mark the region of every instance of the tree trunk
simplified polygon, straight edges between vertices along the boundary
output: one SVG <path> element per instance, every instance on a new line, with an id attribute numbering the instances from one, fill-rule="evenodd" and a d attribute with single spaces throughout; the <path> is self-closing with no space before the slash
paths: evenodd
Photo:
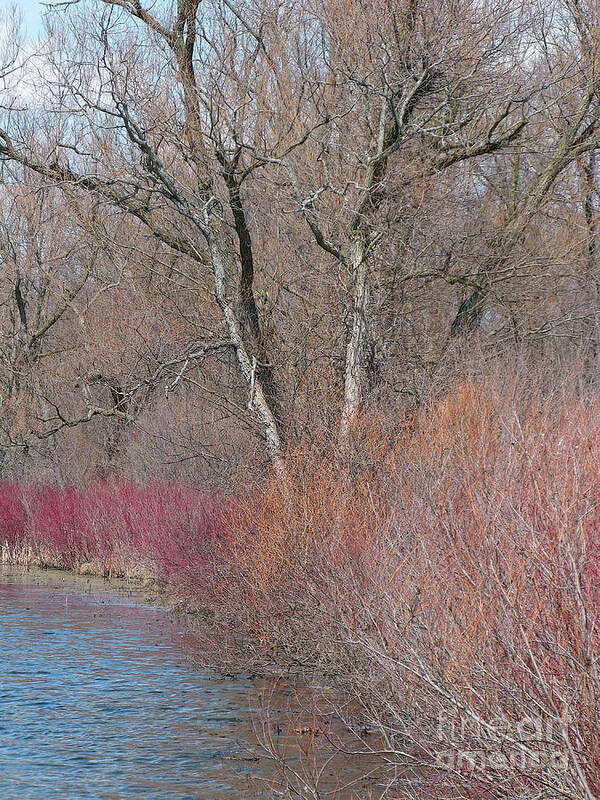
<path id="1" fill-rule="evenodd" d="M 348 442 L 352 423 L 356 416 L 361 400 L 361 360 L 366 320 L 366 308 L 368 297 L 366 246 L 363 234 L 357 231 L 350 247 L 350 259 L 353 281 L 353 303 L 350 333 L 346 350 L 344 382 L 344 393 L 339 436 L 341 444 L 345 446 Z"/>
<path id="2" fill-rule="evenodd" d="M 598 268 L 596 207 L 595 203 L 597 194 L 596 181 L 596 151 L 592 150 L 583 166 L 586 188 L 584 207 L 587 241 L 586 268 L 592 296 L 592 302 L 591 317 L 587 323 L 589 341 L 584 345 L 586 354 L 585 364 L 586 382 L 598 385 L 599 380 L 600 360 L 600 276 Z"/>
<path id="3" fill-rule="evenodd" d="M 251 358 L 244 343 L 242 323 L 239 317 L 237 304 L 230 296 L 228 289 L 229 278 L 234 272 L 233 257 L 227 232 L 214 204 L 209 204 L 206 209 L 205 218 L 209 234 L 209 243 L 214 279 L 216 299 L 222 311 L 230 339 L 234 348 L 240 369 L 249 389 L 248 408 L 257 416 L 263 427 L 267 452 L 276 471 L 283 477 L 286 473 L 282 444 L 276 420 L 267 400 L 260 377 L 257 373 L 258 365 L 256 358 Z"/>
<path id="4" fill-rule="evenodd" d="M 591 91 L 584 95 L 576 115 L 567 123 L 554 152 L 545 167 L 538 173 L 519 201 L 513 204 L 504 230 L 500 232 L 491 245 L 489 255 L 484 260 L 474 282 L 475 287 L 460 304 L 450 329 L 450 336 L 467 336 L 478 327 L 482 316 L 484 303 L 493 285 L 494 278 L 501 268 L 505 266 L 514 252 L 516 246 L 522 239 L 529 224 L 539 210 L 558 176 L 581 155 L 590 149 L 589 141 L 597 131 L 599 120 L 595 117 L 590 123 L 589 111 L 594 95 Z"/>

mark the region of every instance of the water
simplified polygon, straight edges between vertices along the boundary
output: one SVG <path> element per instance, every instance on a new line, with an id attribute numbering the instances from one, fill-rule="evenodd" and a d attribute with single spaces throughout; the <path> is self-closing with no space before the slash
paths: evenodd
<path id="1" fill-rule="evenodd" d="M 142 604 L 133 597 L 93 590 L 94 583 L 44 585 L 0 569 L 0 799 L 9 800 L 243 800 L 256 796 L 256 787 L 250 783 L 256 765 L 247 760 L 251 743 L 251 681 L 224 680 L 191 664 L 182 645 L 184 630 L 162 609 Z"/>

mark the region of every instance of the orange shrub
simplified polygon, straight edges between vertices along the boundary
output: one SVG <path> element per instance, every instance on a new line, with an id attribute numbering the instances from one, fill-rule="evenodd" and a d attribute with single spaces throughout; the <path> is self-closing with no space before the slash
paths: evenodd
<path id="1" fill-rule="evenodd" d="M 291 669 L 329 675 L 340 709 L 351 708 L 363 717 L 365 729 L 377 731 L 381 748 L 360 737 L 362 752 L 371 747 L 373 769 L 387 787 L 385 796 L 543 797 L 566 796 L 591 800 L 600 793 L 600 629 L 598 625 L 600 590 L 600 400 L 561 395 L 536 398 L 519 392 L 518 386 L 463 381 L 442 400 L 428 405 L 410 420 L 360 420 L 350 451 L 326 452 L 318 448 L 289 455 L 287 482 L 274 477 L 260 497 L 244 497 L 229 522 L 230 534 L 215 560 L 216 569 L 210 593 L 214 607 L 214 632 L 225 659 L 262 669 Z"/>

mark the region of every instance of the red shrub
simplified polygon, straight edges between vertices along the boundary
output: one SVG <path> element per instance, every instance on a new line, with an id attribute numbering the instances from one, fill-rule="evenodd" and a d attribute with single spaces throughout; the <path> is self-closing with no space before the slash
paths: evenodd
<path id="1" fill-rule="evenodd" d="M 114 485 L 100 484 L 84 489 L 33 486 L 20 488 L 12 484 L 1 484 L 0 489 L 0 539 L 9 546 L 24 545 L 31 549 L 29 557 L 38 563 L 71 569 L 90 562 L 100 571 L 118 574 L 144 571 L 181 588 L 193 586 L 202 573 L 210 544 L 220 533 L 223 498 L 207 492 L 164 484 L 154 484 L 142 488 L 123 481 Z"/>

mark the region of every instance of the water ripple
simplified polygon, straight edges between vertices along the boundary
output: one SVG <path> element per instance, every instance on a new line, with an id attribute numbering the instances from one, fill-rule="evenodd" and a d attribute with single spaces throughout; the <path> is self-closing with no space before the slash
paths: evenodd
<path id="1" fill-rule="evenodd" d="M 178 642 L 181 633 L 162 609 L 145 606 L 123 597 L 26 584 L 0 583 L 0 797 L 9 800 L 234 800 L 247 799 L 249 774 L 233 766 L 229 756 L 245 753 L 244 743 L 249 739 L 249 681 L 226 682 L 187 663 Z"/>

